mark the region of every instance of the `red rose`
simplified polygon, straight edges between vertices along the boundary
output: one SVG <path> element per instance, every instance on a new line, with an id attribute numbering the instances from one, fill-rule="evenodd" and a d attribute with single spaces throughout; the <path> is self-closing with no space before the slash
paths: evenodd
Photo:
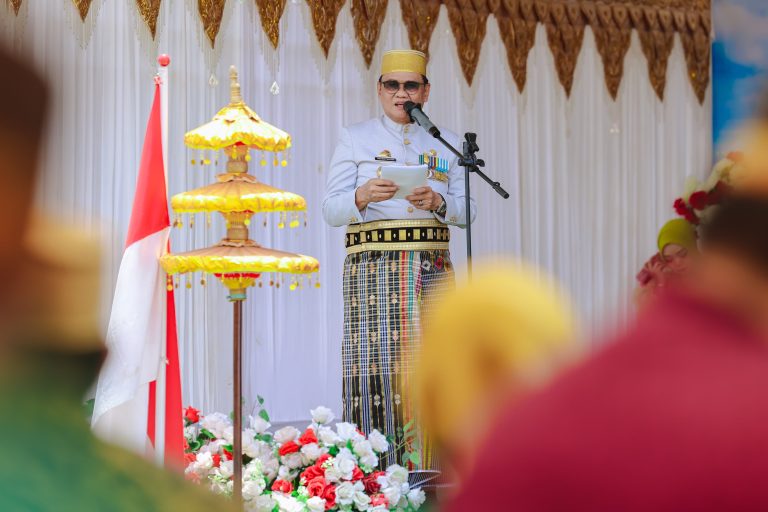
<path id="1" fill-rule="evenodd" d="M 213 467 L 219 467 L 221 462 L 221 458 L 220 454 L 217 453 L 212 455 L 213 465 Z"/>
<path id="2" fill-rule="evenodd" d="M 187 439 L 185 438 L 183 438 L 183 448 L 185 451 L 189 449 L 189 445 Z"/>
<path id="3" fill-rule="evenodd" d="M 326 454 L 321 455 L 317 460 L 315 464 L 318 468 L 319 467 L 329 459 L 331 458 L 331 455 L 326 453 Z"/>
<path id="4" fill-rule="evenodd" d="M 352 482 L 356 482 L 363 479 L 364 475 L 360 468 L 357 466 L 355 466 L 352 476 L 351 480 Z"/>
<path id="5" fill-rule="evenodd" d="M 304 472 L 301 473 L 300 478 L 306 482 L 308 482 L 316 478 L 320 477 L 324 478 L 325 474 L 325 470 L 317 464 L 307 468 Z"/>
<path id="6" fill-rule="evenodd" d="M 184 460 L 187 466 L 188 465 L 194 463 L 196 460 L 196 454 L 194 453 L 185 453 L 184 456 Z"/>
<path id="7" fill-rule="evenodd" d="M 683 200 L 682 198 L 677 198 L 674 203 L 674 208 L 677 214 L 683 216 L 688 210 L 687 206 Z"/>
<path id="8" fill-rule="evenodd" d="M 314 430 L 308 428 L 301 436 L 297 442 L 301 445 L 305 445 L 318 442 L 318 440 Z"/>
<path id="9" fill-rule="evenodd" d="M 223 449 L 223 452 L 225 456 L 226 460 L 233 460 L 233 456 L 232 452 L 226 449 Z"/>
<path id="10" fill-rule="evenodd" d="M 703 210 L 707 206 L 708 202 L 708 193 L 704 191 L 697 191 L 690 195 L 689 202 L 692 207 L 697 210 Z"/>
<path id="11" fill-rule="evenodd" d="M 326 481 L 324 477 L 316 477 L 306 483 L 307 491 L 310 497 L 318 496 L 322 498 L 327 485 Z"/>
<path id="12" fill-rule="evenodd" d="M 188 406 L 184 411 L 184 419 L 189 423 L 195 423 L 199 422 L 200 417 L 199 416 L 199 411 L 191 406 Z"/>
<path id="13" fill-rule="evenodd" d="M 291 483 L 282 479 L 278 479 L 273 483 L 272 488 L 271 486 L 272 491 L 279 492 L 287 494 L 291 493 L 293 491 L 293 487 Z"/>
<path id="14" fill-rule="evenodd" d="M 381 488 L 380 484 L 377 482 L 378 477 L 386 475 L 386 473 L 382 471 L 378 471 L 370 474 L 363 479 L 363 483 L 365 488 L 366 493 L 373 495 L 379 492 Z"/>
<path id="15" fill-rule="evenodd" d="M 376 506 L 383 506 L 388 508 L 389 504 L 388 500 L 385 495 L 381 494 L 375 494 L 371 496 L 371 506 L 375 507 Z"/>
<path id="16" fill-rule="evenodd" d="M 336 505 L 336 501 L 335 486 L 329 484 L 325 489 L 323 493 L 322 497 L 326 502 L 325 509 L 328 510 L 332 508 Z"/>
<path id="17" fill-rule="evenodd" d="M 292 441 L 288 441 L 282 445 L 279 449 L 279 453 L 282 457 L 289 454 L 298 452 L 300 448 L 296 442 Z"/>

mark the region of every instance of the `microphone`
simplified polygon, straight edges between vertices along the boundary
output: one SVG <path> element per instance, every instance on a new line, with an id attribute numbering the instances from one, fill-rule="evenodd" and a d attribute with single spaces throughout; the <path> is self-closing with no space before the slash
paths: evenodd
<path id="1" fill-rule="evenodd" d="M 422 110 L 420 105 L 410 101 L 404 102 L 404 108 L 412 121 L 417 123 L 426 130 L 433 136 L 437 138 L 440 136 L 440 131 L 431 121 L 428 117 Z"/>

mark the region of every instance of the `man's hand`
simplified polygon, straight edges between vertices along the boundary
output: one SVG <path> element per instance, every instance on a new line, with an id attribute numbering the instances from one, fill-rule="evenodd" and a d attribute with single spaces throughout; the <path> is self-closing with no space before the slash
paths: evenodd
<path id="1" fill-rule="evenodd" d="M 407 200 L 415 207 L 422 210 L 433 211 L 439 207 L 443 200 L 440 194 L 433 191 L 428 185 L 427 187 L 420 187 L 413 190 L 411 194 L 405 198 Z"/>
<path id="2" fill-rule="evenodd" d="M 377 178 L 373 178 L 355 190 L 355 200 L 358 210 L 363 210 L 370 203 L 381 202 L 392 198 L 398 189 L 397 185 L 392 181 Z"/>

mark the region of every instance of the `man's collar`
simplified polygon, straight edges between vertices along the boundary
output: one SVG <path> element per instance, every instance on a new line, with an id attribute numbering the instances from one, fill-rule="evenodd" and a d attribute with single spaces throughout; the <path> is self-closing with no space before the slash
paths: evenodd
<path id="1" fill-rule="evenodd" d="M 385 114 L 381 115 L 382 122 L 387 129 L 397 134 L 402 134 L 405 126 L 412 126 L 416 123 L 410 123 L 406 125 L 401 124 L 394 121 Z"/>

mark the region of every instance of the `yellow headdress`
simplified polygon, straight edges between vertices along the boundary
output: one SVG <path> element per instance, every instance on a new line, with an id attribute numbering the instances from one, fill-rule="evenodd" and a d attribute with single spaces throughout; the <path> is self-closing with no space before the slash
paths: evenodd
<path id="1" fill-rule="evenodd" d="M 697 251 L 697 237 L 695 227 L 684 219 L 674 219 L 666 223 L 659 232 L 657 243 L 659 251 L 662 252 L 667 245 L 672 244 L 676 244 L 686 248 L 690 251 Z"/>
<path id="2" fill-rule="evenodd" d="M 573 357 L 571 339 L 573 326 L 566 301 L 553 284 L 538 277 L 536 271 L 514 263 L 499 263 L 478 268 L 471 282 L 447 294 L 431 316 L 426 318 L 419 366 L 415 372 L 415 396 L 422 426 L 441 447 L 452 443 L 467 421 L 481 423 L 484 415 L 499 405 L 497 401 L 506 399 L 508 391 L 513 393 L 539 384 L 555 369 Z"/>
<path id="3" fill-rule="evenodd" d="M 422 52 L 414 50 L 391 50 L 384 53 L 382 57 L 381 68 L 381 75 L 394 72 L 414 72 L 426 76 L 426 55 Z"/>

